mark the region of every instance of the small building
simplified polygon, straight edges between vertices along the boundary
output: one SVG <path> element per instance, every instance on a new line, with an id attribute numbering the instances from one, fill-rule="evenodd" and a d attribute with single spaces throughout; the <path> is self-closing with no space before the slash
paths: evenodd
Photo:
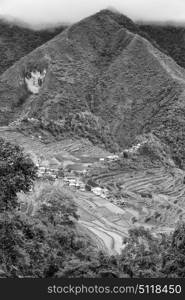
<path id="1" fill-rule="evenodd" d="M 74 182 L 69 182 L 69 186 L 74 186 L 75 188 L 76 184 L 75 182 Z"/>
<path id="2" fill-rule="evenodd" d="M 95 195 L 100 196 L 102 191 L 103 190 L 99 187 L 93 187 L 91 190 Z"/>
<path id="3" fill-rule="evenodd" d="M 80 190 L 81 191 L 86 191 L 85 186 L 83 188 L 81 185 Z"/>
<path id="4" fill-rule="evenodd" d="M 97 188 L 92 188 L 91 191 L 98 196 L 99 196 L 105 199 L 106 197 L 107 199 L 108 193 L 109 192 L 105 189 L 100 187 L 95 187 Z"/>
<path id="5" fill-rule="evenodd" d="M 105 158 L 100 158 L 99 161 L 105 161 Z"/>
<path id="6" fill-rule="evenodd" d="M 107 156 L 107 159 L 110 161 L 115 161 L 119 159 L 119 156 L 117 155 L 110 155 L 112 156 Z"/>

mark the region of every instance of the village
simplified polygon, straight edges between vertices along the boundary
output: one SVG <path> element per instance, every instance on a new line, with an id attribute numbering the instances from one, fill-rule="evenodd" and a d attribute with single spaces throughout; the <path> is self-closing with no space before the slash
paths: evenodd
<path id="1" fill-rule="evenodd" d="M 38 170 L 38 178 L 43 179 L 47 179 L 50 181 L 54 181 L 60 178 L 62 179 L 64 185 L 68 186 L 72 188 L 75 188 L 83 192 L 88 191 L 90 191 L 96 195 L 105 199 L 106 198 L 108 197 L 108 190 L 104 188 L 98 187 L 87 186 L 82 180 L 80 177 L 74 176 L 76 175 L 72 173 L 64 176 L 60 175 L 56 169 L 51 169 L 43 167 L 40 167 Z"/>
<path id="2" fill-rule="evenodd" d="M 112 195 L 110 191 L 107 188 L 92 184 L 85 183 L 83 180 L 87 172 L 86 168 L 83 168 L 83 164 L 78 166 L 74 167 L 74 165 L 69 165 L 64 169 L 58 164 L 57 159 L 53 158 L 48 165 L 48 161 L 41 161 L 36 164 L 38 168 L 37 174 L 39 179 L 44 180 L 55 181 L 61 179 L 64 185 L 71 187 L 69 188 L 74 188 L 82 192 L 88 191 L 104 199 L 108 199 L 112 202 L 115 202 L 122 207 L 124 203 L 122 198 L 116 197 L 116 195 Z M 123 157 L 125 153 L 131 154 L 137 152 L 142 145 L 140 142 L 139 144 L 135 145 L 128 149 L 125 149 L 122 153 L 110 155 L 105 157 L 100 157 L 99 160 L 100 163 L 109 163 L 114 161 L 118 161 L 122 157 Z M 89 166 L 92 164 L 90 162 Z"/>
<path id="3" fill-rule="evenodd" d="M 82 177 L 86 175 L 86 169 L 80 170 L 81 169 L 73 171 L 75 170 L 68 169 L 64 170 L 57 165 L 57 164 L 53 162 L 53 164 L 49 165 L 44 162 L 40 163 L 42 162 L 36 164 L 38 170 L 37 174 L 39 179 L 44 180 L 55 181 L 58 179 L 62 179 L 64 185 L 80 190 L 81 192 L 90 191 L 97 196 L 98 196 L 104 199 L 108 199 L 110 197 L 108 189 L 102 187 L 96 186 L 92 186 L 88 184 L 86 184 L 82 181 Z M 100 163 L 101 162 L 105 162 L 105 161 L 109 162 L 118 160 L 120 158 L 119 155 L 111 155 L 104 158 L 99 158 Z"/>
<path id="4" fill-rule="evenodd" d="M 61 179 L 64 185 L 71 187 L 69 188 L 74 188 L 82 192 L 88 191 L 104 199 L 108 199 L 112 202 L 116 202 L 118 205 L 123 206 L 124 202 L 122 198 L 115 196 L 117 195 L 112 195 L 110 191 L 106 188 L 91 184 L 86 184 L 83 180 L 83 176 L 84 178 L 88 170 L 84 167 L 83 169 L 83 164 L 79 164 L 79 166 L 74 167 L 74 165 L 69 165 L 64 169 L 59 165 L 57 159 L 53 158 L 48 165 L 48 161 L 41 161 L 36 164 L 38 168 L 38 177 L 42 180 L 57 181 L 55 180 Z M 135 145 L 128 149 L 125 149 L 122 153 L 109 155 L 105 157 L 100 157 L 99 160 L 100 163 L 108 163 L 112 162 L 117 161 L 126 154 L 135 154 L 138 150 L 146 141 L 143 141 L 143 143 L 139 143 Z M 87 165 L 88 167 L 91 163 Z"/>

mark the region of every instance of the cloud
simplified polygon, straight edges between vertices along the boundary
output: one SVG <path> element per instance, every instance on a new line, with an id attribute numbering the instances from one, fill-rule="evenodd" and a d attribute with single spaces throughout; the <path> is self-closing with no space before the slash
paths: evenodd
<path id="1" fill-rule="evenodd" d="M 71 22 L 69 23 L 75 22 L 100 10 L 109 7 L 114 7 L 121 12 L 126 14 L 135 20 L 137 19 L 155 21 L 163 21 L 168 20 L 185 22 L 185 0 L 114 0 L 46 0 L 0 0 L 0 15 L 9 15 L 27 22 L 34 24 L 44 23 Z"/>

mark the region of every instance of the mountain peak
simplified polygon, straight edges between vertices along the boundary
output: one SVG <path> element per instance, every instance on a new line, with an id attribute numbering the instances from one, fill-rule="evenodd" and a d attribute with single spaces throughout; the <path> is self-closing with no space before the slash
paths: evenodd
<path id="1" fill-rule="evenodd" d="M 114 49 L 116 48 L 118 43 L 124 42 L 126 35 L 130 35 L 134 33 L 138 33 L 138 29 L 134 22 L 126 16 L 118 12 L 113 11 L 108 9 L 105 9 L 100 11 L 95 14 L 88 17 L 73 25 L 67 29 L 67 37 L 76 42 L 80 43 L 81 47 L 86 46 L 90 44 L 96 51 L 101 54 L 106 52 L 113 53 Z M 126 31 L 130 31 L 127 34 Z M 128 38 L 130 42 L 130 36 Z"/>
<path id="2" fill-rule="evenodd" d="M 176 113 L 178 120 L 178 115 L 182 113 L 183 109 L 176 112 L 172 112 L 178 104 L 184 105 L 182 100 L 185 90 L 185 71 L 178 66 L 172 59 L 162 53 L 153 45 L 141 36 L 135 24 L 127 17 L 117 12 L 105 9 L 71 26 L 51 40 L 24 57 L 4 73 L 0 78 L 0 116 L 1 124 L 5 125 L 25 116 L 41 120 L 61 121 L 64 127 L 59 127 L 61 135 L 69 134 L 73 129 L 73 120 L 77 121 L 88 130 L 95 127 L 99 129 L 95 132 L 102 132 L 102 128 L 106 126 L 110 127 L 111 134 L 122 147 L 130 146 L 137 135 L 142 134 L 144 130 L 149 131 L 166 124 L 167 118 Z M 84 131 L 88 136 L 92 137 L 92 133 Z M 160 135 L 165 129 L 160 129 Z M 90 122 L 95 125 L 89 127 Z M 98 139 L 102 138 L 100 133 Z"/>
<path id="3" fill-rule="evenodd" d="M 113 21 L 117 23 L 119 25 L 124 27 L 129 30 L 136 30 L 137 26 L 136 25 L 130 18 L 125 15 L 121 13 L 117 10 L 115 9 L 111 9 L 105 9 L 101 10 L 95 14 L 85 19 L 86 20 L 94 20 L 99 21 L 97 20 L 105 21 L 109 19 L 110 22 Z"/>

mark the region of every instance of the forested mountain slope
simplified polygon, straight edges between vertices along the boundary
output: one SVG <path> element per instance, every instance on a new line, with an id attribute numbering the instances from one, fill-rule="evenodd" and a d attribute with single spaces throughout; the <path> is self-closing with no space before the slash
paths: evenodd
<path id="1" fill-rule="evenodd" d="M 63 30 L 66 26 L 57 26 L 57 28 L 51 28 L 40 30 L 36 30 L 22 26 L 13 22 L 8 22 L 0 18 L 0 58 L 1 56 L 0 65 L 0 74 L 1 74 L 18 60 L 42 44 L 43 44 L 52 38 Z"/>
<path id="2" fill-rule="evenodd" d="M 173 58 L 180 66 L 185 67 L 185 28 L 183 25 L 173 24 L 169 25 L 165 24 L 142 24 L 138 25 L 141 31 L 145 32 L 151 39 L 155 40 L 155 41 L 165 53 Z"/>
<path id="3" fill-rule="evenodd" d="M 19 118 L 25 116 L 49 120 L 58 120 L 62 124 L 66 123 L 71 113 L 76 121 L 76 114 L 83 113 L 88 118 L 98 118 L 98 122 L 109 127 L 117 142 L 121 147 L 126 147 L 132 144 L 137 135 L 152 131 L 156 132 L 157 136 L 170 144 L 172 152 L 175 156 L 177 146 L 179 153 L 179 164 L 183 165 L 184 153 L 182 149 L 184 144 L 183 132 L 184 124 L 183 109 L 184 111 L 185 70 L 176 64 L 174 60 L 162 52 L 145 38 L 136 32 L 134 23 L 125 16 L 106 10 L 104 10 L 69 27 L 64 31 L 17 62 L 0 77 L 0 108 L 1 125 L 5 125 Z"/>

